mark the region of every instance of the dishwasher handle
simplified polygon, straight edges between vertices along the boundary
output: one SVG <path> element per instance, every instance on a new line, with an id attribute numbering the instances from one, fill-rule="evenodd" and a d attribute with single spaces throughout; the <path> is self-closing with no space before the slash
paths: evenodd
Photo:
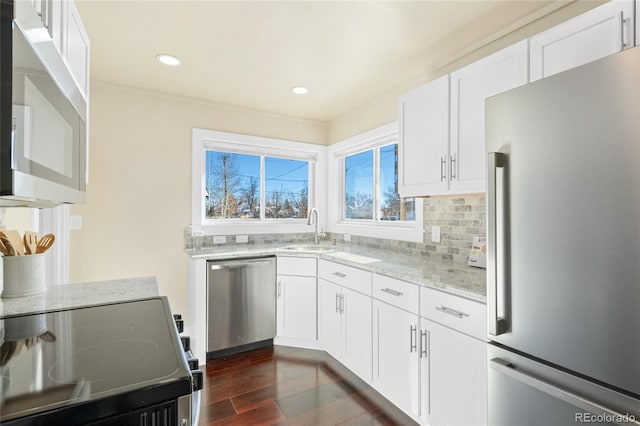
<path id="1" fill-rule="evenodd" d="M 210 270 L 214 270 L 231 269 L 250 266 L 255 266 L 268 265 L 275 261 L 272 259 L 243 259 L 245 260 L 240 260 L 224 262 L 220 262 L 212 263 L 208 266 Z"/>

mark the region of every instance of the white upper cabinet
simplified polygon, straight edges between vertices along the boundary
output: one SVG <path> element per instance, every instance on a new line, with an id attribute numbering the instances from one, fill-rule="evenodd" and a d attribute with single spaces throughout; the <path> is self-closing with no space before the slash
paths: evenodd
<path id="1" fill-rule="evenodd" d="M 614 0 L 535 36 L 530 39 L 531 60 L 530 67 L 530 79 L 534 81 L 573 68 L 634 46 L 634 2 L 630 0 Z"/>
<path id="2" fill-rule="evenodd" d="M 486 162 L 485 155 L 485 99 L 528 83 L 528 41 L 525 40 L 451 73 L 451 113 L 450 168 L 450 193 L 469 193 L 485 191 Z"/>
<path id="3" fill-rule="evenodd" d="M 448 166 L 449 150 L 449 76 L 446 75 L 400 97 L 399 102 L 399 141 L 399 193 L 401 197 L 442 194 L 448 192 L 449 170 Z"/>
<path id="4" fill-rule="evenodd" d="M 75 2 L 69 0 L 66 4 L 66 16 L 64 21 L 65 35 L 63 42 L 63 55 L 82 93 L 86 97 L 88 93 L 89 75 L 89 39 L 76 6 Z"/>
<path id="5" fill-rule="evenodd" d="M 86 98 L 88 93 L 89 75 L 89 39 L 74 0 L 32 0 L 35 11 L 40 17 L 49 34 L 72 74 L 80 91 Z"/>

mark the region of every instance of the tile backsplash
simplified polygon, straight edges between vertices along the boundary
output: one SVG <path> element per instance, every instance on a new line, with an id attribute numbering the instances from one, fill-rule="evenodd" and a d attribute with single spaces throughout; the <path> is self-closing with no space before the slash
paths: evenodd
<path id="1" fill-rule="evenodd" d="M 479 236 L 486 236 L 486 203 L 484 194 L 471 194 L 473 195 L 432 197 L 424 199 L 424 236 L 423 243 L 393 240 L 352 235 L 350 242 L 345 242 L 343 234 L 327 233 L 326 240 L 336 239 L 338 243 L 357 245 L 381 249 L 386 249 L 405 254 L 438 258 L 458 263 L 466 263 L 469 255 L 474 237 Z M 273 243 L 292 244 L 313 243 L 313 232 L 307 233 L 281 234 L 256 234 L 248 236 L 248 242 L 243 244 L 251 245 Z M 184 235 L 185 247 L 189 249 L 214 246 L 214 236 L 193 236 L 190 227 L 186 227 Z M 431 242 L 432 226 L 440 226 L 440 242 Z M 236 244 L 234 236 L 227 236 L 226 245 Z"/>
<path id="2" fill-rule="evenodd" d="M 486 236 L 486 198 L 484 194 L 469 195 L 452 197 L 436 197 L 424 199 L 424 227 L 425 231 L 424 244 L 424 250 L 432 256 L 441 256 L 446 259 L 450 259 L 456 262 L 467 262 L 473 240 L 477 236 Z M 440 243 L 431 242 L 431 232 L 432 226 L 440 226 L 441 238 Z"/>

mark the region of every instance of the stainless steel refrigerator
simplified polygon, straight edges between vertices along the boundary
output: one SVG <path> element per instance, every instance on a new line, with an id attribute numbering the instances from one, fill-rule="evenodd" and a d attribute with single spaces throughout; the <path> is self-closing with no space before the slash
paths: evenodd
<path id="1" fill-rule="evenodd" d="M 543 79 L 486 100 L 486 144 L 488 160 L 488 269 L 487 298 L 489 337 L 492 341 L 488 346 L 489 426 L 545 426 L 587 424 L 640 424 L 640 47 Z"/>

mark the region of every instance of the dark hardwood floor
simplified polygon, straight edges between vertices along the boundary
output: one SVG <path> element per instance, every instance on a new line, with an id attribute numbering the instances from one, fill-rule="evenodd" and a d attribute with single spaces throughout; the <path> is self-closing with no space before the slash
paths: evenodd
<path id="1" fill-rule="evenodd" d="M 415 425 L 412 420 L 329 355 L 319 351 L 279 346 L 273 346 L 207 362 L 200 414 L 200 425 L 342 425 Z"/>

